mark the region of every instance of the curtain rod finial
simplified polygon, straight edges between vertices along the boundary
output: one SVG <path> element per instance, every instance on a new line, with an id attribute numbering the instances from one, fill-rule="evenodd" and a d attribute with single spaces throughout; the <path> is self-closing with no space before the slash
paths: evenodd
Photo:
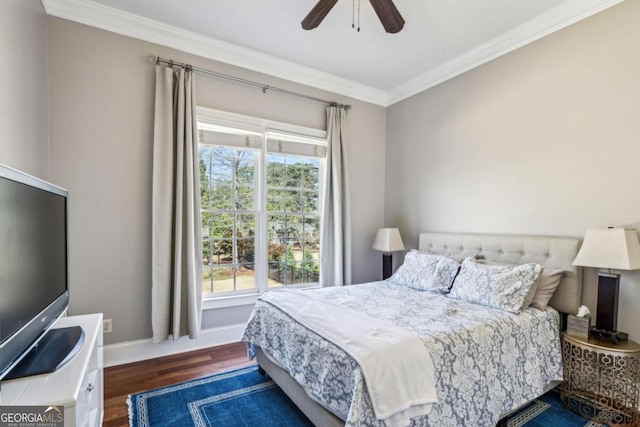
<path id="1" fill-rule="evenodd" d="M 346 104 L 342 104 L 335 102 L 331 102 L 329 104 L 331 107 L 335 107 L 339 109 L 342 109 L 347 112 L 352 108 L 351 105 Z"/>

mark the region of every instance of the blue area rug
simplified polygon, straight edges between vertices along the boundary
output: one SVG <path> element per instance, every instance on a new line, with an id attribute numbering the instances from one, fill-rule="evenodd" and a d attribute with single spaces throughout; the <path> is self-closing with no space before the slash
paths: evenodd
<path id="1" fill-rule="evenodd" d="M 565 408 L 560 400 L 559 393 L 554 390 L 547 393 L 527 405 L 515 414 L 508 418 L 508 427 L 606 427 L 599 424 L 586 420 L 570 411 Z"/>
<path id="2" fill-rule="evenodd" d="M 134 427 L 186 426 L 239 426 L 314 426 L 268 376 L 264 377 L 258 373 L 257 365 L 246 368 L 232 371 L 157 389 L 131 395 L 128 400 L 130 425 Z"/>
<path id="3" fill-rule="evenodd" d="M 130 426 L 134 427 L 191 426 L 203 427 L 210 426 L 258 426 L 262 427 L 281 426 L 297 426 L 304 427 L 313 425 L 297 408 L 269 377 L 264 377 L 257 372 L 257 365 L 132 395 L 128 398 Z M 563 408 L 557 393 L 550 392 L 531 403 L 508 419 L 508 427 L 596 427 L 600 425 L 588 421 Z"/>

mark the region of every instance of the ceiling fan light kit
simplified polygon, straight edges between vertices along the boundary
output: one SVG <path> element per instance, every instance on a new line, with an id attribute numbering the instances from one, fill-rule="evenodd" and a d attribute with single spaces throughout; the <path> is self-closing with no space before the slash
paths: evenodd
<path id="1" fill-rule="evenodd" d="M 387 33 L 396 33 L 402 30 L 405 22 L 392 0 L 369 0 L 375 12 Z M 316 28 L 323 20 L 339 0 L 319 0 L 318 2 L 305 18 L 301 21 L 302 29 L 309 30 Z M 358 31 L 360 30 L 359 21 L 359 4 L 360 0 L 358 0 Z M 355 28 L 354 24 L 351 26 Z"/>

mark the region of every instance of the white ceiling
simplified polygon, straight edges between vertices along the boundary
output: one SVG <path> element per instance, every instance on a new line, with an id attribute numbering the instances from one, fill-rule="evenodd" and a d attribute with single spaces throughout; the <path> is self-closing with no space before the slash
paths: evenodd
<path id="1" fill-rule="evenodd" d="M 303 83 L 384 105 L 390 104 L 427 88 L 576 21 L 618 3 L 623 0 L 394 0 L 406 23 L 404 29 L 398 34 L 386 34 L 368 0 L 361 0 L 360 33 L 352 29 L 352 0 L 340 0 L 318 28 L 311 31 L 303 31 L 299 23 L 315 4 L 315 0 L 96 0 L 42 0 L 48 13 L 136 37 L 135 30 L 124 28 L 140 20 L 138 27 L 161 27 L 165 37 L 140 33 L 137 37 L 167 45 L 173 44 L 164 40 L 169 32 L 179 38 L 197 39 L 198 48 L 184 50 L 210 57 L 237 65 L 256 64 L 248 67 Z M 225 54 L 216 54 L 221 48 Z"/>

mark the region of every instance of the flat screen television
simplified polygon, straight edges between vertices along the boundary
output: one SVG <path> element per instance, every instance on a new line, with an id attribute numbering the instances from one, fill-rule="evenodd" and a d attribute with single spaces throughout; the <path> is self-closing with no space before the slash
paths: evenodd
<path id="1" fill-rule="evenodd" d="M 56 186 L 0 164 L 0 380 L 10 378 L 7 374 L 27 359 L 28 354 L 33 352 L 56 320 L 67 308 L 69 299 L 67 267 L 67 191 Z M 53 353 L 49 346 L 39 353 Z M 31 361 L 31 365 L 40 363 Z"/>

